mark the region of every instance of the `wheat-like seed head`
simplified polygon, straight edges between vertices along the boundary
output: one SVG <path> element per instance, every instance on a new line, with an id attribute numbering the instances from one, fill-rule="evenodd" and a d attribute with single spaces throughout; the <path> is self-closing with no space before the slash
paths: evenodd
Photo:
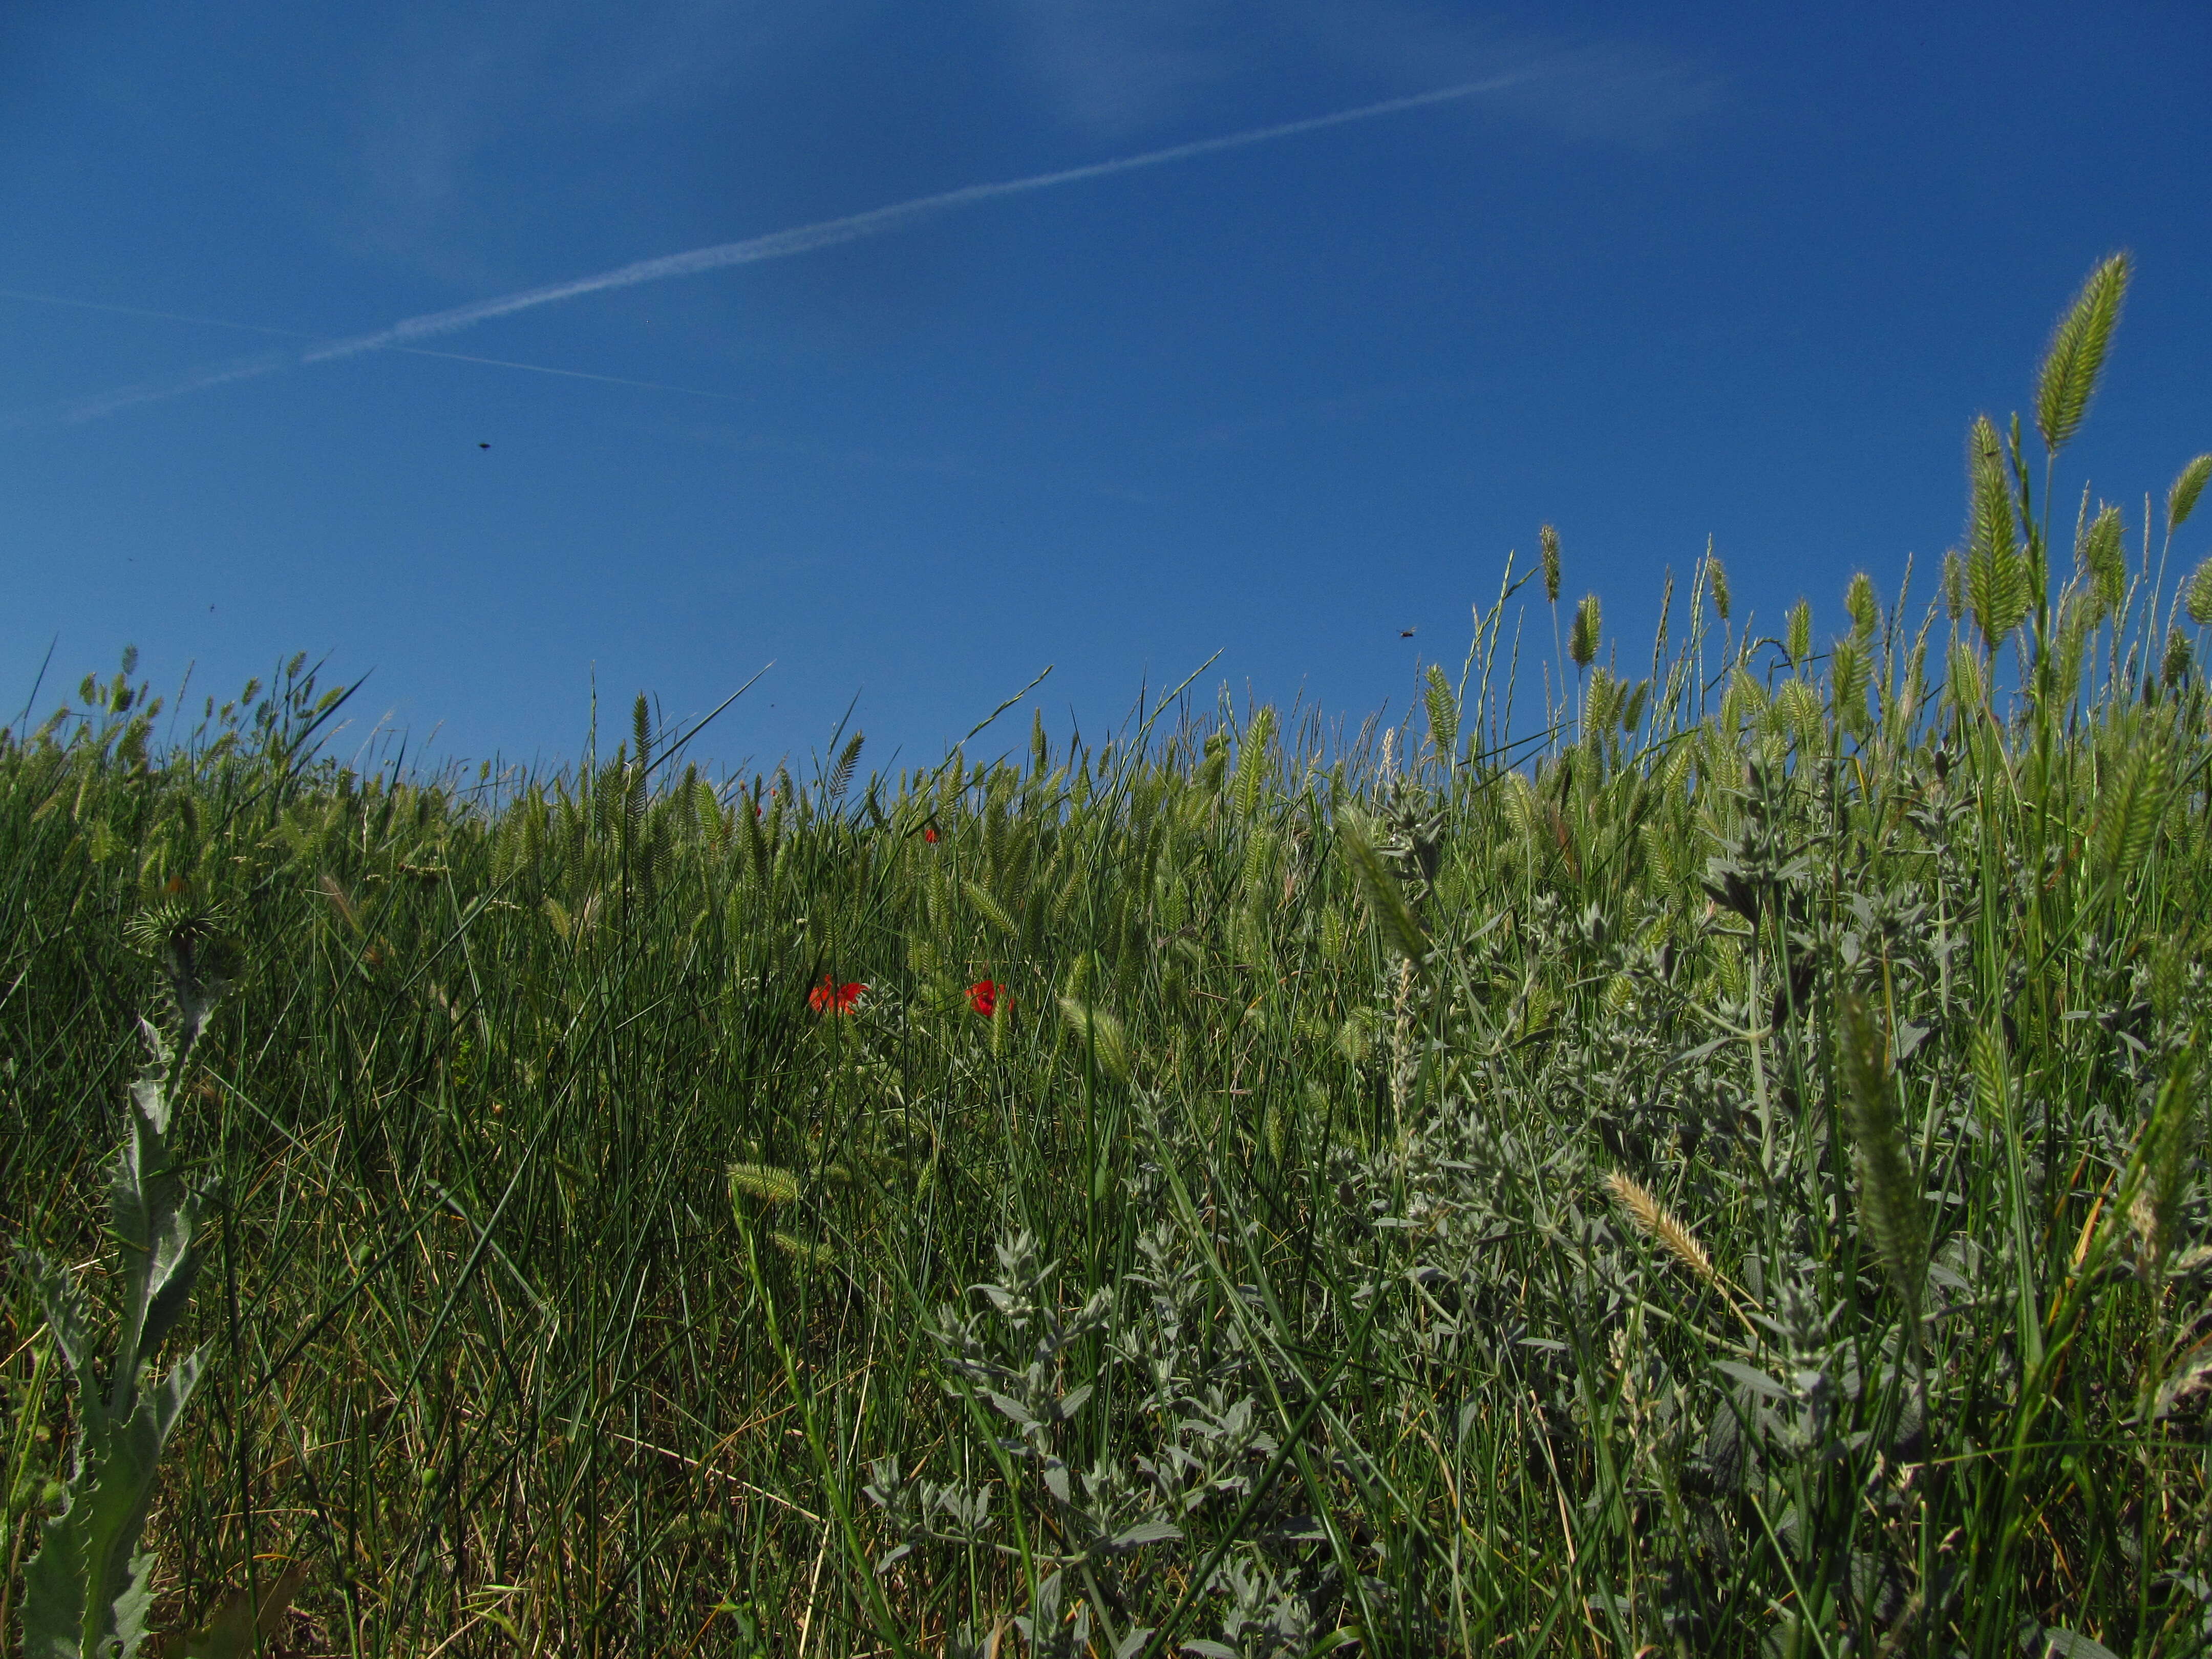
<path id="1" fill-rule="evenodd" d="M 1854 1138 L 1860 1176 L 1859 1207 L 1868 1238 L 1916 1317 L 1926 1274 L 1927 1224 L 1920 1177 L 1893 1101 L 1887 1037 L 1866 1000 L 1855 994 L 1842 1000 L 1839 1031 L 1845 1115 Z"/>
<path id="2" fill-rule="evenodd" d="M 794 1202 L 799 1196 L 799 1185 L 796 1175 L 788 1170 L 762 1164 L 739 1163 L 731 1165 L 726 1175 L 732 1194 L 743 1194 L 769 1204 Z"/>
<path id="3" fill-rule="evenodd" d="M 1604 1185 L 1638 1231 L 1668 1251 L 1698 1278 L 1728 1297 L 1730 1291 L 1702 1243 L 1652 1193 L 1623 1172 L 1614 1170 L 1605 1176 Z"/>

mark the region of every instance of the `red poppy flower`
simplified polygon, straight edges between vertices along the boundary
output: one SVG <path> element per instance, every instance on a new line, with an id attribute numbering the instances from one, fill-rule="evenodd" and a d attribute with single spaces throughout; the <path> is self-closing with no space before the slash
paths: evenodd
<path id="1" fill-rule="evenodd" d="M 854 982 L 838 983 L 832 975 L 825 974 L 821 982 L 809 992 L 809 1004 L 816 1012 L 837 1015 L 850 1012 L 867 988 L 865 983 Z"/>
<path id="2" fill-rule="evenodd" d="M 994 1017 L 1000 996 L 1000 988 L 994 981 L 987 978 L 980 981 L 968 988 L 967 995 L 971 1006 L 976 1013 L 986 1018 Z"/>
<path id="3" fill-rule="evenodd" d="M 939 834 L 934 825 L 926 825 L 923 831 L 923 837 L 926 842 L 933 844 L 939 841 Z"/>

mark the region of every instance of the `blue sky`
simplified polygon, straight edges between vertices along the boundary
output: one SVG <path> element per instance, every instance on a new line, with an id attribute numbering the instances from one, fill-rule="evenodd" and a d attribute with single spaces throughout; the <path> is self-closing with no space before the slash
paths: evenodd
<path id="1" fill-rule="evenodd" d="M 1963 520 L 1962 435 L 1976 410 L 2022 408 L 2049 325 L 2096 258 L 2130 247 L 2137 275 L 2103 393 L 2061 473 L 2140 512 L 2211 438 L 2210 9 L 2194 4 L 1480 9 L 1401 0 L 983 0 L 939 7 L 712 3 L 168 7 L 91 0 L 0 15 L 0 483 L 9 603 L 0 612 L 0 720 L 11 721 L 52 642 L 43 705 L 134 642 L 155 686 L 224 693 L 297 649 L 368 681 L 346 749 L 380 718 L 445 755 L 562 760 L 580 748 L 594 678 L 616 730 L 641 687 L 680 716 L 776 665 L 701 744 L 726 766 L 818 749 L 853 701 L 873 761 L 925 762 L 1048 664 L 1047 717 L 1096 732 L 1218 650 L 1205 684 L 1352 714 L 1407 702 L 1417 657 L 1456 663 L 1507 551 L 1560 526 L 1570 599 L 1595 588 L 1626 662 L 1646 652 L 1664 568 L 1686 573 L 1711 536 L 1742 606 L 1771 617 L 1803 593 L 1831 628 L 1853 569 L 1893 587 L 1913 553 L 1925 581 Z M 301 364 L 318 344 L 668 254 L 1478 82 L 1466 97 L 919 215 L 835 246 L 548 303 L 413 343 L 527 368 L 377 349 Z M 179 391 L 265 353 L 283 368 Z"/>

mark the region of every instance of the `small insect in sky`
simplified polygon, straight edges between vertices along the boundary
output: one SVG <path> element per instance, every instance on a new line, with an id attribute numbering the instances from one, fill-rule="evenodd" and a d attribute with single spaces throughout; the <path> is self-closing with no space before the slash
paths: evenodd
<path id="1" fill-rule="evenodd" d="M 491 446 L 487 442 L 480 442 L 478 447 L 482 450 L 488 450 Z"/>
<path id="2" fill-rule="evenodd" d="M 1415 636 L 1416 629 L 1410 628 L 1401 630 L 1399 637 L 1403 638 L 1411 638 Z"/>

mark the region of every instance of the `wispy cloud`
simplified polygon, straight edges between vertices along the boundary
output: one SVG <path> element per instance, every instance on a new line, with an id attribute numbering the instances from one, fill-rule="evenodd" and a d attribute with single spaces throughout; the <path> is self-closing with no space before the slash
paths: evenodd
<path id="1" fill-rule="evenodd" d="M 786 74 L 842 39 L 846 25 L 812 9 L 767 6 L 752 0 L 637 0 L 619 9 L 550 1 L 528 7 L 421 7 L 403 9 L 379 34 L 346 115 L 356 187 L 318 207 L 346 246 L 465 286 L 491 282 L 484 229 L 514 210 L 514 178 L 500 163 L 520 143 L 562 159 L 551 173 L 572 191 L 600 156 L 675 109 L 740 94 L 762 73 Z"/>
<path id="2" fill-rule="evenodd" d="M 1518 121 L 1571 138 L 1645 147 L 1668 141 L 1716 102 L 1716 77 L 1682 54 L 1625 34 L 1583 35 L 1517 26 L 1422 0 L 1000 0 L 1016 41 L 1015 62 L 1036 95 L 1065 126 L 1095 136 L 1119 137 L 1187 116 L 1202 101 L 1219 101 L 1233 87 L 1294 77 L 1365 83 L 1377 90 L 1529 71 L 1516 94 L 1500 102 Z"/>
<path id="3" fill-rule="evenodd" d="M 972 185 L 779 232 L 637 262 L 567 282 L 538 287 L 411 318 L 367 333 L 322 343 L 302 353 L 271 352 L 204 368 L 173 380 L 142 383 L 72 402 L 56 411 L 64 422 L 83 422 L 295 367 L 334 362 L 374 351 L 415 348 L 422 341 L 457 333 L 489 320 L 589 295 L 793 256 L 883 234 L 966 207 L 1219 154 L 1509 90 L 1528 77 L 1525 70 L 1367 104 L 1356 107 L 1024 178 Z"/>
<path id="4" fill-rule="evenodd" d="M 156 396 L 174 396 L 292 367 L 300 360 L 295 351 L 276 351 L 243 357 L 205 369 L 182 380 L 151 381 L 110 393 L 104 398 L 82 399 L 66 406 L 65 417 L 82 421 L 143 401 L 149 388 L 157 388 Z M 721 401 L 748 402 L 743 394 L 501 358 L 395 345 L 382 348 L 404 355 Z M 166 321 L 299 340 L 316 340 L 322 337 L 303 331 L 0 288 L 0 299 L 71 309 Z M 38 418 L 33 412 L 0 417 L 0 428 L 21 427 Z"/>
<path id="5" fill-rule="evenodd" d="M 1017 66 L 1065 125 L 1099 139 L 1121 139 L 1184 115 L 1194 100 L 1237 72 L 1243 41 L 1227 37 L 1247 34 L 1219 0 L 1012 0 L 1007 13 L 1016 36 Z"/>

